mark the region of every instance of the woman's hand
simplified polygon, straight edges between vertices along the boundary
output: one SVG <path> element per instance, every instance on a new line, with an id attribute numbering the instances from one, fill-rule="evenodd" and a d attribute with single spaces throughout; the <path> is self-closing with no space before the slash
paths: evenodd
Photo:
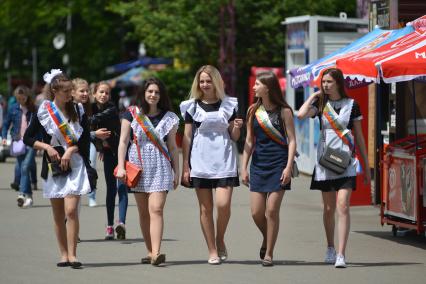
<path id="1" fill-rule="evenodd" d="M 67 171 L 70 166 L 71 154 L 72 156 L 73 150 L 71 148 L 67 148 L 65 152 L 61 158 L 60 159 L 60 166 L 63 171 Z"/>
<path id="2" fill-rule="evenodd" d="M 182 183 L 183 185 L 188 186 L 190 185 L 190 169 L 186 167 L 184 167 L 182 171 Z"/>
<path id="3" fill-rule="evenodd" d="M 51 162 L 55 162 L 60 160 L 61 158 L 59 154 L 53 147 L 49 145 L 46 151 L 47 151 L 47 155 L 48 155 Z"/>
<path id="4" fill-rule="evenodd" d="M 242 170 L 241 174 L 242 182 L 242 183 L 248 187 L 249 185 L 249 176 L 247 170 Z"/>
<path id="5" fill-rule="evenodd" d="M 367 185 L 371 182 L 371 177 L 370 170 L 368 169 L 364 171 L 364 184 Z"/>
<path id="6" fill-rule="evenodd" d="M 179 183 L 179 175 L 176 173 L 174 173 L 173 186 L 174 190 L 175 189 L 178 187 Z"/>
<path id="7" fill-rule="evenodd" d="M 124 168 L 119 168 L 117 169 L 116 178 L 118 179 L 125 183 L 127 177 L 126 176 L 126 172 Z"/>
<path id="8" fill-rule="evenodd" d="M 291 167 L 287 167 L 283 170 L 280 180 L 282 185 L 285 185 L 289 183 L 291 179 Z"/>
<path id="9" fill-rule="evenodd" d="M 241 129 L 243 125 L 243 119 L 239 118 L 235 118 L 237 119 L 234 119 L 234 128 L 239 129 Z"/>
<path id="10" fill-rule="evenodd" d="M 95 131 L 95 137 L 99 139 L 104 140 L 110 137 L 111 133 L 111 131 L 109 131 L 105 128 L 101 128 Z"/>

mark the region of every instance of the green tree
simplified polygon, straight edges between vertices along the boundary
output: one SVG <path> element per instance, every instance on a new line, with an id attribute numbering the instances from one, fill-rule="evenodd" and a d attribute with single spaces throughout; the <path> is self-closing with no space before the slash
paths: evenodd
<path id="1" fill-rule="evenodd" d="M 3 63 L 8 53 L 10 54 L 10 72 L 16 78 L 31 80 L 32 69 L 31 64 L 31 51 L 33 47 L 37 47 L 38 61 L 38 80 L 42 83 L 42 74 L 52 68 L 70 69 L 72 77 L 79 76 L 91 81 L 97 81 L 106 78 L 105 67 L 126 59 L 124 52 L 125 43 L 124 38 L 128 31 L 128 27 L 119 15 L 106 10 L 107 5 L 119 0 L 61 0 L 57 1 L 39 0 L 1 0 L 0 6 L 0 59 Z M 64 48 L 60 50 L 53 49 L 52 41 L 55 35 L 60 32 L 66 33 L 67 42 Z M 4 90 L 6 81 L 5 72 L 0 72 L 0 88 Z M 70 66 L 64 66 L 61 59 L 66 52 L 70 57 Z M 67 30 L 67 16 L 71 14 L 71 30 Z"/>

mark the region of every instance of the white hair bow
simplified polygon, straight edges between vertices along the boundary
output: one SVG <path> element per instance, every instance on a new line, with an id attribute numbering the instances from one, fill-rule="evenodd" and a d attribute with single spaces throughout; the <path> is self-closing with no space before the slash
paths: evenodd
<path id="1" fill-rule="evenodd" d="M 43 76 L 43 80 L 47 83 L 50 84 L 52 80 L 56 75 L 61 74 L 62 74 L 62 71 L 59 69 L 51 69 L 51 71 L 50 72 L 46 72 Z"/>

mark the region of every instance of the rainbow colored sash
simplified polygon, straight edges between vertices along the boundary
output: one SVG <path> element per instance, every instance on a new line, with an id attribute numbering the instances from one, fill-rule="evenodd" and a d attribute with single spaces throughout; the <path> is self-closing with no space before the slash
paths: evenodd
<path id="1" fill-rule="evenodd" d="M 274 141 L 279 144 L 283 146 L 287 146 L 287 141 L 277 129 L 273 126 L 265 109 L 263 105 L 260 105 L 258 109 L 256 110 L 255 115 L 258 122 L 262 129 L 267 135 L 269 137 Z"/>
<path id="2" fill-rule="evenodd" d="M 78 140 L 74 133 L 67 122 L 63 120 L 62 116 L 61 115 L 53 102 L 47 101 L 46 103 L 46 107 L 51 117 L 63 136 L 68 146 L 71 146 L 76 145 Z"/>
<path id="3" fill-rule="evenodd" d="M 351 150 L 353 150 L 355 146 L 355 145 L 349 130 L 345 128 L 342 127 L 338 122 L 337 118 L 338 116 L 334 109 L 330 104 L 328 101 L 324 108 L 323 113 L 324 117 L 326 118 L 333 129 L 336 133 L 343 141 L 343 142 L 349 146 Z"/>
<path id="4" fill-rule="evenodd" d="M 172 161 L 169 153 L 167 149 L 164 144 L 155 133 L 155 129 L 151 122 L 147 116 L 143 114 L 135 107 L 130 107 L 129 110 L 131 113 L 134 119 L 137 119 L 136 120 L 143 130 L 152 143 L 156 146 L 165 157 L 168 161 Z"/>

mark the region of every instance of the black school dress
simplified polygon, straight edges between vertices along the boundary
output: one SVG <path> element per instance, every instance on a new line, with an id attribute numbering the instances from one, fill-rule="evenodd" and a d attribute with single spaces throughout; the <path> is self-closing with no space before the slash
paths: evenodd
<path id="1" fill-rule="evenodd" d="M 256 116 L 253 119 L 253 127 L 255 139 L 255 146 L 250 167 L 250 191 L 267 193 L 282 190 L 291 190 L 291 181 L 287 184 L 283 186 L 280 180 L 283 171 L 287 164 L 288 156 L 288 146 L 283 146 L 274 141 L 266 134 L 257 121 Z M 275 111 L 267 112 L 273 126 L 285 137 L 284 131 L 282 127 L 280 110 L 278 107 Z"/>

